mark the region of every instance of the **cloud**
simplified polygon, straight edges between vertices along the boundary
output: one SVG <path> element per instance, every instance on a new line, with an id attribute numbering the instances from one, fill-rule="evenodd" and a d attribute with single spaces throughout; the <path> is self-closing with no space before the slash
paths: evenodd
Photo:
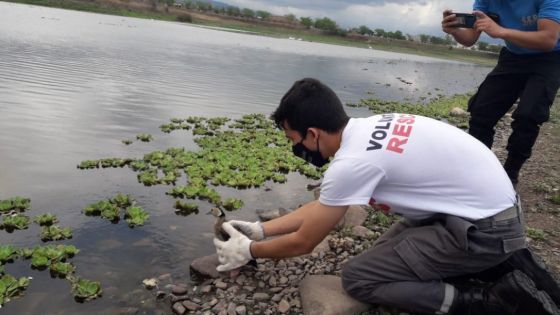
<path id="1" fill-rule="evenodd" d="M 334 20 L 343 28 L 365 25 L 373 29 L 380 28 L 390 31 L 400 30 L 404 33 L 415 34 L 424 33 L 443 36 L 440 25 L 443 10 L 449 8 L 457 12 L 471 12 L 473 0 L 466 1 L 458 0 L 394 0 L 390 1 L 382 0 L 353 0 L 347 1 L 325 0 L 260 0 L 228 0 L 223 2 L 233 5 L 254 9 L 265 10 L 278 15 L 293 14 L 299 17 L 309 16 L 313 18 L 328 17 Z"/>

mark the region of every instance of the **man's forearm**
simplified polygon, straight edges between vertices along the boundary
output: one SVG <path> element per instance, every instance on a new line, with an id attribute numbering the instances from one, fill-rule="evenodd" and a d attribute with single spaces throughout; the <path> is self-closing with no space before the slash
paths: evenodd
<path id="1" fill-rule="evenodd" d="M 306 210 L 312 207 L 312 206 L 319 201 L 313 201 L 306 204 L 292 212 L 288 214 L 275 219 L 270 221 L 265 222 L 262 224 L 265 238 L 266 237 L 278 235 L 290 233 L 298 230 L 303 222 L 304 214 Z"/>
<path id="2" fill-rule="evenodd" d="M 548 51 L 553 50 L 557 43 L 558 37 L 548 31 L 536 31 L 530 32 L 511 29 L 505 29 L 502 37 L 501 38 L 517 46 L 525 48 L 544 51 Z"/>

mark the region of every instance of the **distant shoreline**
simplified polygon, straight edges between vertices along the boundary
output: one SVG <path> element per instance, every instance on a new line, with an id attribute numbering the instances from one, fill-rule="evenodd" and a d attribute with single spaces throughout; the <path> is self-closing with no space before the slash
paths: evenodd
<path id="1" fill-rule="evenodd" d="M 196 26 L 206 26 L 215 27 L 219 30 L 237 32 L 281 38 L 287 38 L 313 42 L 362 48 L 410 54 L 478 64 L 492 67 L 497 61 L 497 54 L 469 50 L 442 45 L 426 44 L 408 41 L 373 37 L 366 39 L 324 34 L 318 31 L 280 26 L 275 26 L 270 24 L 230 17 L 217 14 L 207 14 L 198 11 L 172 7 L 162 4 L 155 5 L 141 2 L 112 0 L 83 1 L 79 0 L 13 0 L 9 1 L 1 0 L 1 1 L 42 6 L 105 14 L 139 18 L 181 22 Z"/>

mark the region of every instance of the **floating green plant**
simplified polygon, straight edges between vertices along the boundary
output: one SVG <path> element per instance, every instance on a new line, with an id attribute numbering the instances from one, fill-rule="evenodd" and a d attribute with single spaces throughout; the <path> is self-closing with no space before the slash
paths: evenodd
<path id="1" fill-rule="evenodd" d="M 54 223 L 58 222 L 58 220 L 56 216 L 49 213 L 44 214 L 38 215 L 33 218 L 33 221 L 41 226 L 50 225 L 54 224 Z"/>
<path id="2" fill-rule="evenodd" d="M 149 216 L 141 207 L 136 206 L 133 197 L 119 193 L 109 200 L 103 200 L 88 206 L 83 210 L 86 215 L 91 215 L 95 216 L 99 215 L 103 218 L 113 222 L 118 222 L 121 217 L 121 213 L 125 213 L 123 215 L 130 227 L 144 224 L 145 220 L 147 220 Z"/>
<path id="3" fill-rule="evenodd" d="M 122 140 L 122 143 L 126 145 L 129 145 L 133 143 L 133 141 L 128 139 L 124 139 L 126 140 Z"/>
<path id="4" fill-rule="evenodd" d="M 123 193 L 119 193 L 113 197 L 111 201 L 112 201 L 112 203 L 119 207 L 127 207 L 133 204 L 134 200 L 128 195 L 122 194 Z"/>
<path id="5" fill-rule="evenodd" d="M 29 217 L 23 214 L 15 214 L 13 215 L 5 216 L 3 217 L 2 228 L 6 229 L 7 230 L 13 230 L 15 229 L 20 230 L 27 229 L 30 221 Z"/>
<path id="6" fill-rule="evenodd" d="M 10 299 L 18 296 L 22 294 L 29 284 L 30 280 L 26 277 L 22 277 L 18 279 L 16 279 L 10 275 L 3 275 L 0 279 L 0 306 L 10 301 Z"/>
<path id="7" fill-rule="evenodd" d="M 153 136 L 149 134 L 141 133 L 136 136 L 137 139 L 143 142 L 149 142 L 153 140 Z"/>
<path id="8" fill-rule="evenodd" d="M 100 296 L 102 292 L 100 283 L 98 282 L 85 279 L 77 279 L 72 285 L 72 291 L 76 299 L 81 300 L 89 300 L 94 299 Z"/>
<path id="9" fill-rule="evenodd" d="M 126 221 L 131 227 L 136 226 L 143 225 L 145 222 L 149 217 L 149 216 L 146 211 L 141 208 L 142 207 L 135 206 L 131 206 L 126 209 L 125 215 L 125 219 Z"/>
<path id="10" fill-rule="evenodd" d="M 187 177 L 187 185 L 175 187 L 167 193 L 177 198 L 199 199 L 206 200 L 217 205 L 222 205 L 222 199 L 218 192 L 208 186 L 226 186 L 241 189 L 261 187 L 268 181 L 283 183 L 287 181 L 286 173 L 298 172 L 305 176 L 318 180 L 326 168 L 316 168 L 291 154 L 291 144 L 282 132 L 278 130 L 272 121 L 261 114 L 251 114 L 232 121 L 225 117 L 206 118 L 202 117 L 173 118 L 170 123 L 160 126 L 164 132 L 169 132 L 190 126 L 200 151 L 188 151 L 183 148 L 170 148 L 164 151 L 155 151 L 145 154 L 142 159 L 129 160 L 128 167 L 137 172 L 138 181 L 147 186 L 166 184 L 175 184 L 184 173 Z"/>
<path id="11" fill-rule="evenodd" d="M 29 198 L 26 198 L 17 196 L 6 200 L 0 200 L 0 213 L 6 213 L 12 211 L 17 211 L 22 212 L 29 209 L 30 207 L 30 202 L 31 202 Z"/>
<path id="12" fill-rule="evenodd" d="M 1 245 L 0 248 L 0 265 L 4 264 L 4 263 L 13 259 L 17 254 L 17 250 L 14 246 L 10 245 Z"/>
<path id="13" fill-rule="evenodd" d="M 176 213 L 182 215 L 189 215 L 193 213 L 198 214 L 198 205 L 195 203 L 189 203 L 183 202 L 179 200 L 176 200 L 174 207 L 176 209 Z"/>
<path id="14" fill-rule="evenodd" d="M 222 204 L 222 205 L 225 209 L 230 211 L 240 209 L 243 205 L 243 201 L 239 199 L 233 198 L 227 198 Z"/>
<path id="15" fill-rule="evenodd" d="M 52 275 L 60 276 L 61 277 L 65 277 L 70 274 L 74 273 L 75 269 L 76 269 L 75 266 L 70 263 L 64 262 L 55 262 L 49 266 L 49 269 Z"/>
<path id="16" fill-rule="evenodd" d="M 49 226 L 44 226 L 41 235 L 41 240 L 46 241 L 54 241 L 73 238 L 72 237 L 72 232 L 70 228 L 62 228 L 56 225 L 53 225 Z"/>

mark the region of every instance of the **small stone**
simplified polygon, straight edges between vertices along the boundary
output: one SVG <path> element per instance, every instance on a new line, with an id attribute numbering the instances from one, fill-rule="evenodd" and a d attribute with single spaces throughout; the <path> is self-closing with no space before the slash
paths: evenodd
<path id="1" fill-rule="evenodd" d="M 235 280 L 236 283 L 240 285 L 243 285 L 246 279 L 246 276 L 242 274 L 238 276 Z"/>
<path id="2" fill-rule="evenodd" d="M 270 299 L 270 296 L 266 293 L 260 292 L 253 294 L 253 299 L 257 301 L 262 301 Z"/>
<path id="3" fill-rule="evenodd" d="M 291 306 L 289 302 L 284 299 L 280 301 L 278 305 L 278 312 L 283 313 L 281 314 L 286 313 L 290 310 Z"/>
<path id="4" fill-rule="evenodd" d="M 273 293 L 277 293 L 283 290 L 283 288 L 281 287 L 273 287 L 275 288 L 270 288 L 269 291 Z"/>
<path id="5" fill-rule="evenodd" d="M 272 276 L 271 276 L 268 281 L 269 282 L 269 286 L 274 287 L 278 284 L 277 283 L 276 277 Z"/>
<path id="6" fill-rule="evenodd" d="M 206 285 L 202 287 L 201 290 L 202 293 L 206 294 L 210 292 L 211 292 L 212 288 L 212 286 L 210 285 Z"/>
<path id="7" fill-rule="evenodd" d="M 185 301 L 182 302 L 182 303 L 185 308 L 190 311 L 195 311 L 199 309 L 200 307 L 201 306 L 191 301 L 187 300 Z"/>
<path id="8" fill-rule="evenodd" d="M 228 305 L 227 310 L 227 315 L 236 315 L 236 313 L 235 308 L 237 307 L 234 303 L 230 302 Z"/>
<path id="9" fill-rule="evenodd" d="M 209 302 L 207 303 L 211 306 L 217 305 L 216 304 L 218 303 L 218 299 L 214 298 Z"/>
<path id="10" fill-rule="evenodd" d="M 149 278 L 151 279 L 144 279 L 143 282 L 142 282 L 145 287 L 150 290 L 157 286 L 158 280 L 154 278 Z"/>
<path id="11" fill-rule="evenodd" d="M 134 307 L 125 307 L 127 308 L 123 308 L 119 309 L 118 314 L 121 315 L 134 315 L 138 314 L 139 310 L 138 308 Z"/>
<path id="12" fill-rule="evenodd" d="M 172 285 L 172 293 L 175 295 L 182 295 L 187 293 L 188 292 L 188 288 L 187 285 L 183 284 Z"/>
<path id="13" fill-rule="evenodd" d="M 252 292 L 256 290 L 257 289 L 253 286 L 243 286 L 243 289 L 247 291 Z"/>
<path id="14" fill-rule="evenodd" d="M 281 294 L 276 294 L 270 299 L 274 302 L 280 302 L 278 301 L 282 300 L 283 295 Z"/>
<path id="15" fill-rule="evenodd" d="M 279 283 L 282 285 L 287 283 L 289 280 L 288 278 L 283 276 L 284 277 L 282 277 L 279 279 Z"/>
<path id="16" fill-rule="evenodd" d="M 174 303 L 172 308 L 175 313 L 179 315 L 183 315 L 186 311 L 186 308 L 179 302 L 175 302 L 177 303 Z"/>
<path id="17" fill-rule="evenodd" d="M 220 289 L 226 289 L 228 285 L 224 282 L 220 280 L 218 280 L 217 282 L 216 280 L 215 286 Z"/>
<path id="18" fill-rule="evenodd" d="M 236 314 L 241 315 L 246 315 L 247 311 L 246 306 L 242 305 L 238 306 L 235 309 Z"/>

